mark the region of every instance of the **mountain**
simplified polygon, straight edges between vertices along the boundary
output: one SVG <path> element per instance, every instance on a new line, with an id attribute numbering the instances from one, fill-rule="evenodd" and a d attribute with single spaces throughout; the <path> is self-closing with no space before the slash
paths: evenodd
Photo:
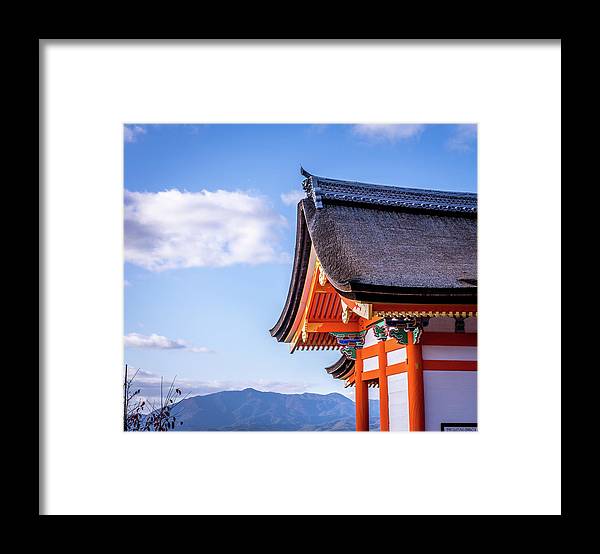
<path id="1" fill-rule="evenodd" d="M 338 393 L 324 395 L 311 393 L 297 394 L 285 394 L 270 392 L 263 392 L 250 388 L 239 391 L 224 391 L 211 394 L 192 397 L 181 401 L 173 411 L 177 416 L 178 421 L 182 421 L 183 425 L 176 425 L 175 429 L 180 431 L 355 431 L 355 405 L 352 400 Z M 372 428 L 379 429 L 378 417 L 379 411 L 377 401 L 370 401 Z"/>

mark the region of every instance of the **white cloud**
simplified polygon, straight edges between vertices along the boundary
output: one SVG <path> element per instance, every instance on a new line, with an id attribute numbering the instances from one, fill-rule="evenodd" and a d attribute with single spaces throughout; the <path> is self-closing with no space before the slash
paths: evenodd
<path id="1" fill-rule="evenodd" d="M 446 146 L 449 150 L 466 152 L 471 150 L 475 144 L 477 139 L 477 124 L 462 124 L 460 125 L 456 125 L 453 133 L 447 141 Z"/>
<path id="2" fill-rule="evenodd" d="M 136 142 L 139 135 L 146 134 L 147 130 L 143 127 L 138 125 L 124 125 L 124 139 L 126 143 L 131 143 Z"/>
<path id="3" fill-rule="evenodd" d="M 281 199 L 284 204 L 289 205 L 295 205 L 302 199 L 306 197 L 306 194 L 302 191 L 296 190 L 292 190 L 281 194 Z"/>
<path id="4" fill-rule="evenodd" d="M 125 345 L 129 347 L 144 348 L 169 349 L 181 349 L 186 347 L 185 342 L 180 340 L 173 340 L 163 336 L 155 334 L 148 335 L 144 335 L 137 333 L 130 333 L 124 337 Z"/>
<path id="5" fill-rule="evenodd" d="M 222 267 L 237 264 L 256 264 L 288 261 L 288 255 L 279 249 L 279 233 L 287 224 L 286 219 L 273 211 L 266 199 L 249 193 L 220 190 L 214 191 L 189 192 L 173 189 L 155 193 L 125 191 L 125 260 L 151 271 L 160 271 L 170 269 L 200 267 Z"/>
<path id="6" fill-rule="evenodd" d="M 187 344 L 189 343 L 180 339 L 171 339 L 157 334 L 145 335 L 138 333 L 130 333 L 124 337 L 124 342 L 126 347 L 155 349 L 166 350 L 184 350 L 196 353 L 211 353 L 212 351 L 206 347 L 199 347 Z"/>
<path id="7" fill-rule="evenodd" d="M 353 126 L 352 130 L 354 134 L 373 141 L 385 141 L 394 142 L 402 140 L 406 140 L 417 137 L 424 131 L 426 125 L 418 124 L 361 124 Z"/>
<path id="8" fill-rule="evenodd" d="M 187 350 L 191 352 L 198 353 L 209 353 L 213 352 L 213 351 L 206 347 L 197 347 L 189 346 L 191 347 L 187 347 Z"/>

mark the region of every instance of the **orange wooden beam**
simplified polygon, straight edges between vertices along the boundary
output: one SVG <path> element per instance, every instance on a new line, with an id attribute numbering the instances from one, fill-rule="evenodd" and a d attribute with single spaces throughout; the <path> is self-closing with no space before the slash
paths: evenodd
<path id="1" fill-rule="evenodd" d="M 315 266 L 315 269 L 313 273 L 311 283 L 307 300 L 304 313 L 302 319 L 299 323 L 298 328 L 291 342 L 291 351 L 294 351 L 299 340 L 301 340 L 302 331 L 311 309 L 312 304 L 314 297 L 314 291 L 316 286 L 319 286 L 318 277 L 319 271 L 318 262 Z"/>
<path id="2" fill-rule="evenodd" d="M 325 282 L 327 283 L 325 285 L 321 285 L 321 284 L 317 282 L 314 289 L 314 293 L 323 293 L 334 294 L 338 294 L 337 292 L 329 282 Z M 317 272 L 318 274 L 318 269 Z"/>
<path id="3" fill-rule="evenodd" d="M 386 375 L 393 375 L 403 373 L 408 371 L 408 366 L 407 362 L 403 362 L 395 364 L 394 364 L 387 366 L 386 371 Z"/>
<path id="4" fill-rule="evenodd" d="M 362 371 L 360 379 L 364 381 L 376 380 L 380 378 L 380 369 L 374 369 L 376 370 Z"/>
<path id="5" fill-rule="evenodd" d="M 356 431 L 369 431 L 369 412 L 368 389 L 367 381 L 362 381 L 362 374 L 363 364 L 361 354 L 361 349 L 356 349 L 355 374 L 355 396 L 356 418 Z"/>
<path id="6" fill-rule="evenodd" d="M 387 355 L 385 349 L 385 342 L 380 341 L 377 345 L 379 369 L 380 374 L 379 381 L 379 391 L 380 423 L 380 431 L 385 432 L 389 431 L 389 405 L 388 382 L 386 373 L 387 361 Z"/>
<path id="7" fill-rule="evenodd" d="M 308 332 L 328 333 L 331 332 L 356 332 L 360 330 L 359 327 L 358 322 L 351 322 L 344 324 L 341 320 L 337 321 L 320 321 L 322 322 L 308 320 L 306 328 Z"/>
<path id="8" fill-rule="evenodd" d="M 391 339 L 389 339 L 385 341 L 385 346 L 386 352 L 389 352 L 404 348 L 407 346 L 398 343 L 397 340 Z"/>
<path id="9" fill-rule="evenodd" d="M 385 344 L 384 345 L 385 352 L 389 352 L 397 350 L 405 347 L 405 345 L 400 344 L 394 339 L 389 339 L 385 341 L 381 341 L 381 344 Z M 369 346 L 362 349 L 363 355 L 363 359 L 373 357 L 379 354 L 379 348 L 378 344 L 374 344 Z"/>
<path id="10" fill-rule="evenodd" d="M 368 358 L 373 357 L 378 355 L 378 344 L 368 346 L 362 348 L 362 358 L 363 360 Z"/>
<path id="11" fill-rule="evenodd" d="M 413 331 L 408 332 L 407 356 L 409 417 L 409 431 L 423 431 L 425 430 L 423 369 L 422 350 L 421 343 L 413 344 Z"/>

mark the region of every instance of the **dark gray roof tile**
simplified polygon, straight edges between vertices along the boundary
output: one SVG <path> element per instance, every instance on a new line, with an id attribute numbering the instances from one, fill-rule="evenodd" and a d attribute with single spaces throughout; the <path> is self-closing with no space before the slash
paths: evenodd
<path id="1" fill-rule="evenodd" d="M 353 374 L 354 370 L 355 362 L 343 355 L 336 361 L 336 362 L 329 366 L 325 368 L 326 372 L 331 375 L 335 379 L 347 379 Z"/>
<path id="2" fill-rule="evenodd" d="M 316 208 L 321 209 L 327 204 L 336 203 L 362 204 L 394 207 L 439 212 L 466 213 L 476 214 L 477 210 L 477 195 L 473 193 L 422 189 L 373 184 L 327 178 L 313 175 L 301 168 L 301 172 L 304 177 L 303 187 L 308 197 L 312 199 Z"/>

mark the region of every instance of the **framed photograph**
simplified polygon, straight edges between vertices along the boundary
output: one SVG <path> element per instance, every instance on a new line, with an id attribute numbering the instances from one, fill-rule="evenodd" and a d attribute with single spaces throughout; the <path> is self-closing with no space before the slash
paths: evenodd
<path id="1" fill-rule="evenodd" d="M 40 389 L 40 514 L 420 514 L 560 514 L 560 344 L 548 349 L 546 322 L 560 318 L 561 40 L 370 40 L 364 41 L 90 40 L 40 39 L 41 248 L 43 254 Z M 155 493 L 157 467 L 174 472 L 165 482 L 171 500 L 166 504 Z M 448 480 L 447 473 L 469 470 L 469 482 Z M 351 477 L 331 468 L 352 467 Z M 375 470 L 383 486 L 370 486 Z M 450 437 L 440 432 L 477 432 Z"/>
<path id="2" fill-rule="evenodd" d="M 125 337 L 124 430 L 135 431 L 439 431 L 441 421 L 477 418 L 477 124 L 130 124 L 124 126 Z M 343 166 L 345 179 L 314 174 L 293 161 L 318 165 L 319 174 Z M 360 182 L 370 176 L 400 185 Z M 264 327 L 269 307 L 272 326 Z"/>

